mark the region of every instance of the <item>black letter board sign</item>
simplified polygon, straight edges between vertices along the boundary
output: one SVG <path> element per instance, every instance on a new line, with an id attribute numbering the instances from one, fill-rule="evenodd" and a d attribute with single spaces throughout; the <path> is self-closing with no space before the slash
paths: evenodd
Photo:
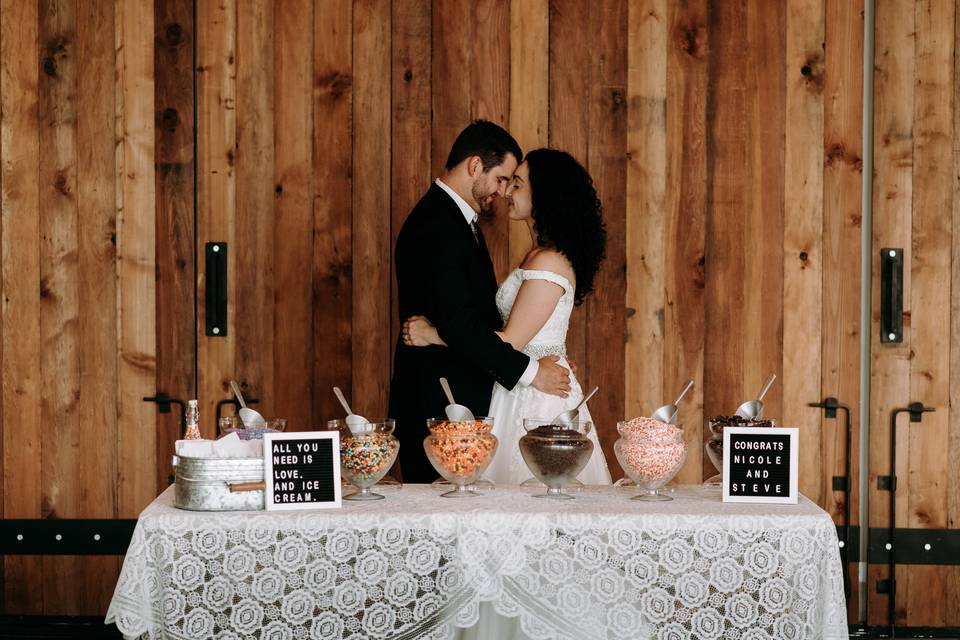
<path id="1" fill-rule="evenodd" d="M 723 502 L 747 502 L 796 504 L 798 500 L 798 428 L 730 427 L 723 430 Z"/>
<path id="2" fill-rule="evenodd" d="M 264 434 L 263 445 L 265 468 L 265 506 L 267 510 L 281 510 L 329 508 L 339 508 L 341 504 L 339 433 L 335 431 L 301 432 Z"/>

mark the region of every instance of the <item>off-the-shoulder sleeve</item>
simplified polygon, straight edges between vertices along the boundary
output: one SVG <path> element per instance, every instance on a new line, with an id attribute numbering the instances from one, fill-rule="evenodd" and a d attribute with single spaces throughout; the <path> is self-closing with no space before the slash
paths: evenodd
<path id="1" fill-rule="evenodd" d="M 524 270 L 521 270 L 522 280 L 546 280 L 561 286 L 566 294 L 574 294 L 573 287 L 570 282 L 566 277 L 554 272 L 545 270 Z"/>

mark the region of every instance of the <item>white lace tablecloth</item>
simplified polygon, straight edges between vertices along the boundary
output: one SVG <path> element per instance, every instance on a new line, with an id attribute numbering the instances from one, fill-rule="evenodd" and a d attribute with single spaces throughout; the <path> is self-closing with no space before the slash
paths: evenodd
<path id="1" fill-rule="evenodd" d="M 300 639 L 449 638 L 459 629 L 476 625 L 482 606 L 518 620 L 523 633 L 537 640 L 725 638 L 730 640 L 847 638 L 845 601 L 835 526 L 827 514 L 804 497 L 798 506 L 722 504 L 718 494 L 680 487 L 671 503 L 630 502 L 626 491 L 609 487 L 585 490 L 567 502 L 534 499 L 517 487 L 501 487 L 477 499 L 444 499 L 428 486 L 408 485 L 379 502 L 345 503 L 343 509 L 322 511 L 201 513 L 173 509 L 171 487 L 140 515 L 107 616 L 126 637 L 291 640 Z"/>

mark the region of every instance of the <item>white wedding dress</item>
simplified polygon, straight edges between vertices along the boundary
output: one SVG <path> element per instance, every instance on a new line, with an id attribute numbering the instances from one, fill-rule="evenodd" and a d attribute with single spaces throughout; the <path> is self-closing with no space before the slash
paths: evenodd
<path id="1" fill-rule="evenodd" d="M 583 390 L 571 371 L 571 392 L 567 398 L 545 394 L 531 386 L 518 385 L 512 392 L 495 383 L 488 415 L 494 418 L 493 432 L 498 438 L 498 450 L 483 477 L 497 484 L 519 484 L 532 476 L 520 454 L 518 441 L 525 434 L 523 419 L 550 420 L 565 410 L 573 409 L 583 397 Z M 546 323 L 521 352 L 536 360 L 549 355 L 560 356 L 560 365 L 568 367 L 565 345 L 570 316 L 574 306 L 574 288 L 567 278 L 551 271 L 518 269 L 512 271 L 500 287 L 496 295 L 496 303 L 505 325 L 521 286 L 525 280 L 546 280 L 562 286 L 564 292 Z M 594 426 L 588 436 L 594 444 L 593 453 L 587 465 L 577 477 L 586 485 L 610 484 L 611 478 Z M 588 408 L 580 407 L 580 420 L 591 420 Z"/>

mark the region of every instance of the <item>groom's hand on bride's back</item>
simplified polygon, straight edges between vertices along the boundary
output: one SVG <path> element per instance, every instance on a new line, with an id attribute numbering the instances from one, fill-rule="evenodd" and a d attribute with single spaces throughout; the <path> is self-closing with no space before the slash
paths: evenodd
<path id="1" fill-rule="evenodd" d="M 566 398 L 570 392 L 570 375 L 568 369 L 558 364 L 559 358 L 556 356 L 546 356 L 538 360 L 539 368 L 535 378 L 532 383 L 532 386 L 544 393 Z"/>

